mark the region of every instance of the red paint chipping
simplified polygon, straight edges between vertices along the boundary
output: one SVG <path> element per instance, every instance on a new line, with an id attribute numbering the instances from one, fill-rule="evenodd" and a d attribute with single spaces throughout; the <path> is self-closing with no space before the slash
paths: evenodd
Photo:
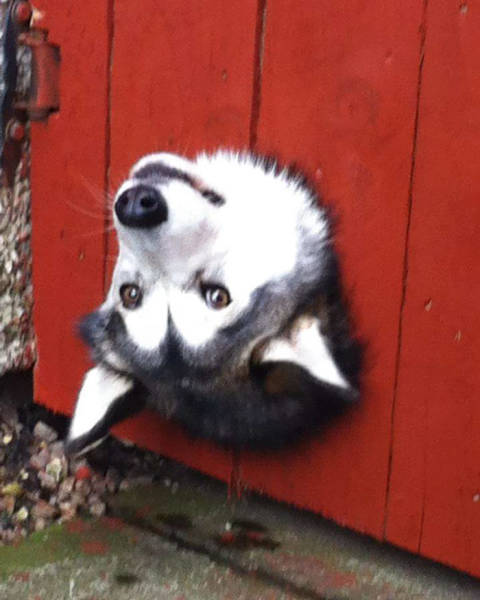
<path id="1" fill-rule="evenodd" d="M 116 531 L 121 530 L 125 528 L 125 524 L 121 519 L 113 517 L 104 517 L 101 519 L 101 523 L 107 528 L 113 531 Z"/>
<path id="2" fill-rule="evenodd" d="M 255 542 L 260 542 L 265 540 L 266 536 L 267 535 L 263 532 L 253 531 L 247 531 L 245 534 L 248 539 Z"/>
<path id="3" fill-rule="evenodd" d="M 27 572 L 17 572 L 16 574 L 15 572 L 12 576 L 15 581 L 26 582 L 30 580 L 30 574 Z"/>
<path id="4" fill-rule="evenodd" d="M 69 521 L 66 525 L 67 531 L 70 533 L 83 533 L 91 529 L 91 525 L 83 520 L 77 519 L 73 519 L 75 520 Z"/>
<path id="5" fill-rule="evenodd" d="M 223 544 L 227 544 L 225 545 L 231 544 L 235 542 L 236 538 L 235 534 L 231 532 L 224 532 L 220 537 L 220 543 Z"/>
<path id="6" fill-rule="evenodd" d="M 96 555 L 102 555 L 106 554 L 109 550 L 109 546 L 105 543 L 100 541 L 84 541 L 81 545 L 81 549 L 85 554 Z"/>

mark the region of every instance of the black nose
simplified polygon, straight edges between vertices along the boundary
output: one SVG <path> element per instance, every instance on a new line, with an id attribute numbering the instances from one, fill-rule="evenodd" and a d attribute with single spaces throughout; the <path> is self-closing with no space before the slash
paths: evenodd
<path id="1" fill-rule="evenodd" d="M 120 222 L 127 227 L 148 228 L 158 225 L 167 220 L 168 212 L 166 203 L 160 192 L 153 187 L 142 185 L 138 185 L 123 192 L 117 199 L 115 203 L 115 212 Z"/>

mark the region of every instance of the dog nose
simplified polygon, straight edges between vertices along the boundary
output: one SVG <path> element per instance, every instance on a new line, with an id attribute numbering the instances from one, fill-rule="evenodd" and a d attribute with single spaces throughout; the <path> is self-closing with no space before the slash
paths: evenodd
<path id="1" fill-rule="evenodd" d="M 137 185 L 123 192 L 116 200 L 114 209 L 119 221 L 125 226 L 137 228 L 149 228 L 158 225 L 167 220 L 168 212 L 166 202 L 158 190 L 153 187 L 144 185 Z"/>

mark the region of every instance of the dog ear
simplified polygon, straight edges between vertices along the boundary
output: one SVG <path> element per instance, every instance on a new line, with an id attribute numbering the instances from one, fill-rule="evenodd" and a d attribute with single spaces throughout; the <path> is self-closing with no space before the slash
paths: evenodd
<path id="1" fill-rule="evenodd" d="M 322 333 L 320 319 L 311 316 L 299 318 L 289 330 L 281 335 L 272 339 L 259 351 L 255 360 L 256 364 L 283 365 L 282 369 L 288 364 L 297 366 L 294 371 L 299 373 L 298 366 L 306 371 L 311 381 L 330 388 L 335 388 L 344 395 L 357 394 L 341 371 L 333 355 L 326 338 Z M 289 389 L 296 384 L 289 383 Z M 289 378 L 280 377 L 282 381 Z M 294 381 L 298 381 L 297 375 Z"/>
<path id="2" fill-rule="evenodd" d="M 66 451 L 71 454 L 84 453 L 102 441 L 114 424 L 138 412 L 144 408 L 146 399 L 146 393 L 137 382 L 128 377 L 117 373 L 101 365 L 97 366 L 88 371 L 84 378 L 78 397 L 66 442 Z"/>

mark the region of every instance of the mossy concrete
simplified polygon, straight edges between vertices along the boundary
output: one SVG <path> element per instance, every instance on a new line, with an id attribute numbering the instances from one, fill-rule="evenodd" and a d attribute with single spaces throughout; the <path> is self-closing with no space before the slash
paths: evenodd
<path id="1" fill-rule="evenodd" d="M 126 491 L 115 497 L 110 505 L 110 517 L 95 520 L 81 519 L 37 533 L 16 547 L 0 547 L 0 599 L 7 600 L 292 600 L 298 599 L 403 600 L 472 600 L 480 598 L 480 582 L 427 561 L 413 557 L 344 530 L 320 518 L 256 497 L 228 500 L 226 487 L 213 481 L 186 472 L 175 480 Z"/>

